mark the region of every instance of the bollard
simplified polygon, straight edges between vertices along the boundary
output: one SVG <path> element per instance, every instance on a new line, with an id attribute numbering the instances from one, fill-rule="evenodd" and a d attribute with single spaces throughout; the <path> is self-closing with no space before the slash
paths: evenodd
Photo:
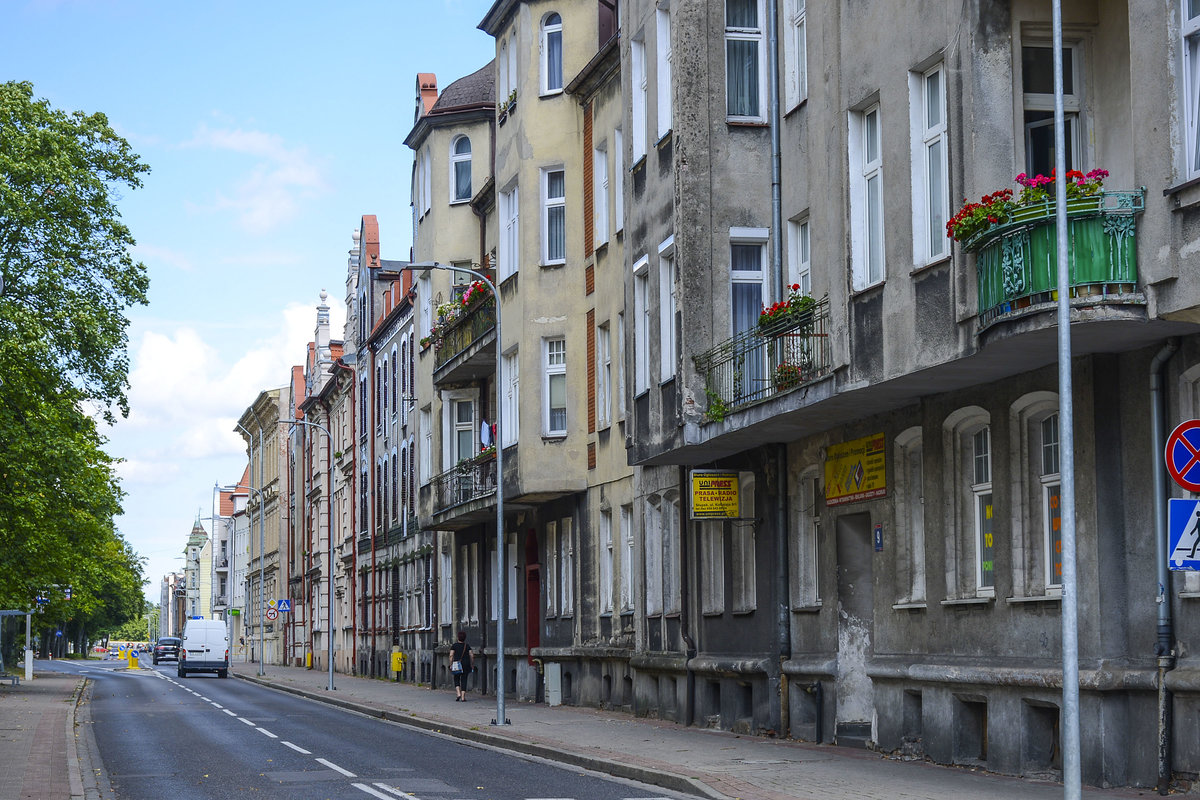
<path id="1" fill-rule="evenodd" d="M 140 666 L 138 662 L 139 652 L 136 648 L 131 648 L 127 651 L 128 659 L 128 669 L 135 670 L 140 669 Z"/>

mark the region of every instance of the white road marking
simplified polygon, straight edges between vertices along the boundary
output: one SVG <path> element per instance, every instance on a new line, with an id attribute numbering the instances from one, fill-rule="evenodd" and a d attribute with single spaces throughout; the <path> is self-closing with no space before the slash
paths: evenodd
<path id="1" fill-rule="evenodd" d="M 381 782 L 377 782 L 373 785 L 398 797 L 404 798 L 407 800 L 420 800 L 416 796 L 393 787 Z"/>
<path id="2" fill-rule="evenodd" d="M 255 728 L 261 733 L 271 738 L 279 738 L 275 734 L 261 727 Z"/>
<path id="3" fill-rule="evenodd" d="M 352 786 L 374 797 L 379 798 L 382 800 L 392 800 L 392 796 L 390 795 L 379 792 L 367 785 L 362 783 L 353 783 Z"/>
<path id="4" fill-rule="evenodd" d="M 315 760 L 319 763 L 344 775 L 344 776 L 353 778 L 357 776 L 353 773 L 323 758 L 316 758 Z"/>
<path id="5" fill-rule="evenodd" d="M 219 709 L 223 709 L 223 706 L 215 702 L 216 701 L 209 701 L 215 708 Z"/>
<path id="6" fill-rule="evenodd" d="M 228 715 L 236 717 L 236 713 L 232 711 L 227 709 L 223 709 L 224 713 Z"/>
<path id="7" fill-rule="evenodd" d="M 237 717 L 237 719 L 245 724 L 250 725 L 248 726 L 256 727 L 255 723 L 245 718 Z"/>
<path id="8" fill-rule="evenodd" d="M 282 739 L 280 743 L 302 754 L 311 755 L 311 751 L 309 751 L 294 744 L 290 742 Z"/>

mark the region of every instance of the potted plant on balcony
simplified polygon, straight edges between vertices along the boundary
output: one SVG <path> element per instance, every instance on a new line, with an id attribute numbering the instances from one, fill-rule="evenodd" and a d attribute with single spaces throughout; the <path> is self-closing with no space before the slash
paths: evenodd
<path id="1" fill-rule="evenodd" d="M 809 311 L 815 304 L 815 300 L 810 296 L 801 292 L 799 284 L 794 284 L 789 287 L 788 297 L 775 303 L 769 307 L 764 306 L 757 321 L 760 330 L 775 327 L 785 320 L 797 320 L 803 314 Z"/>
<path id="2" fill-rule="evenodd" d="M 1056 194 L 1055 189 L 1056 176 L 1053 170 L 1050 176 L 1019 174 L 1014 180 L 1023 188 L 1017 197 L 1011 189 L 1003 189 L 984 196 L 977 202 L 963 201 L 964 205 L 946 224 L 947 236 L 965 244 L 963 248 L 969 251 L 977 249 L 981 236 L 994 227 L 1012 222 L 1024 222 L 1048 216 L 1053 212 Z M 1076 170 L 1068 170 L 1065 188 L 1069 213 L 1099 208 L 1104 180 L 1110 174 L 1105 169 L 1094 169 L 1086 174 Z"/>
<path id="3" fill-rule="evenodd" d="M 800 384 L 812 373 L 811 364 L 804 361 L 798 362 L 782 362 L 775 368 L 772 378 L 775 391 L 784 391 Z"/>

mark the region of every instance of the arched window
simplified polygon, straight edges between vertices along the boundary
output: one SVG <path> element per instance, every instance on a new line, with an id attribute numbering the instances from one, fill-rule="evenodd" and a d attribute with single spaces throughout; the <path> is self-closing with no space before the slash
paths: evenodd
<path id="1" fill-rule="evenodd" d="M 542 29 L 542 93 L 547 94 L 561 91 L 563 87 L 562 42 L 562 21 L 559 13 L 551 13 L 544 19 Z"/>
<path id="2" fill-rule="evenodd" d="M 453 187 L 452 202 L 460 202 L 470 200 L 472 193 L 472 185 L 471 164 L 472 152 L 470 139 L 465 136 L 460 136 L 452 142 L 450 159 L 451 165 L 451 182 Z"/>

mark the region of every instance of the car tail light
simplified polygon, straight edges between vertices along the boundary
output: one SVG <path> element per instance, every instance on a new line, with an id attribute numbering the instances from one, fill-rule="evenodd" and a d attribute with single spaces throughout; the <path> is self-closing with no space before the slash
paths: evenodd
<path id="1" fill-rule="evenodd" d="M 230 650 L 226 649 L 225 654 L 225 662 L 228 663 L 229 661 L 229 651 Z"/>

